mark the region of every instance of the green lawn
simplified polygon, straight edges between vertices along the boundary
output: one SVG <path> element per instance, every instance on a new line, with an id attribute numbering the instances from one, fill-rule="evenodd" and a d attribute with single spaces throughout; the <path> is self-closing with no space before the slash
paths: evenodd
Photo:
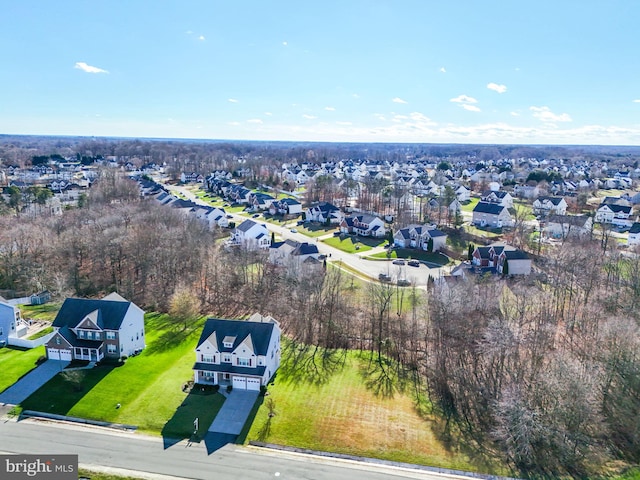
<path id="1" fill-rule="evenodd" d="M 370 250 L 375 247 L 382 245 L 386 243 L 386 239 L 375 239 L 359 237 L 349 235 L 345 236 L 343 235 L 339 237 L 334 237 L 322 240 L 327 244 L 348 253 L 363 252 Z"/>
<path id="2" fill-rule="evenodd" d="M 502 234 L 501 232 L 492 231 L 478 228 L 472 225 L 465 225 L 464 230 L 469 233 L 476 236 L 483 237 L 487 238 L 491 240 L 500 238 Z"/>
<path id="3" fill-rule="evenodd" d="M 437 438 L 432 428 L 434 418 L 417 412 L 415 401 L 407 394 L 398 391 L 396 382 L 386 391 L 380 390 L 379 371 L 369 371 L 368 362 L 356 352 L 350 352 L 342 359 L 338 356 L 312 359 L 310 354 L 296 349 L 287 342 L 283 342 L 283 364 L 264 402 L 259 409 L 247 439 L 311 449 L 466 470 L 478 470 L 463 453 L 449 450 Z M 275 412 L 275 416 L 269 417 L 270 410 Z"/>
<path id="4" fill-rule="evenodd" d="M 305 223 L 304 225 L 296 227 L 298 232 L 313 238 L 333 233 L 338 231 L 338 227 L 334 225 L 327 227 L 326 225 L 315 223 Z"/>
<path id="5" fill-rule="evenodd" d="M 121 476 L 102 472 L 98 472 L 81 468 L 79 468 L 78 472 L 79 478 L 85 478 L 91 480 L 138 480 L 142 477 Z"/>
<path id="6" fill-rule="evenodd" d="M 0 376 L 0 391 L 4 390 L 10 386 L 36 366 L 36 360 L 45 354 L 44 345 L 33 349 L 27 350 L 23 350 L 11 347 L 0 348 L 0 370 L 2 373 Z"/>
<path id="7" fill-rule="evenodd" d="M 53 327 L 49 326 L 28 337 L 27 339 L 30 340 L 35 340 L 42 337 L 47 335 L 52 332 L 54 331 Z"/>
<path id="8" fill-rule="evenodd" d="M 472 212 L 475 207 L 479 202 L 481 198 L 472 197 L 469 202 L 462 203 L 461 210 L 467 212 Z"/>
<path id="9" fill-rule="evenodd" d="M 422 250 L 414 249 L 396 248 L 391 251 L 389 258 L 386 252 L 381 252 L 371 255 L 371 258 L 380 259 L 384 259 L 388 258 L 394 259 L 398 258 L 409 259 L 409 258 L 423 261 L 440 265 L 445 265 L 449 262 L 449 258 L 440 253 L 428 252 Z"/>
<path id="10" fill-rule="evenodd" d="M 59 309 L 60 309 L 61 303 L 48 303 L 41 305 L 21 305 L 19 306 L 22 318 L 28 319 L 48 321 L 52 322 L 55 318 Z"/>
<path id="11" fill-rule="evenodd" d="M 195 360 L 194 349 L 201 330 L 202 319 L 185 332 L 171 322 L 169 316 L 152 313 L 146 315 L 147 348 L 138 356 L 130 358 L 121 366 L 107 364 L 88 370 L 82 370 L 60 373 L 20 405 L 25 409 L 35 410 L 104 421 L 136 425 L 143 431 L 171 437 L 186 438 L 192 433 L 194 417 L 200 414 L 200 430 L 206 431 L 223 401 L 221 394 L 206 395 L 195 392 L 188 395 L 182 391 L 182 385 L 192 378 L 192 367 Z"/>

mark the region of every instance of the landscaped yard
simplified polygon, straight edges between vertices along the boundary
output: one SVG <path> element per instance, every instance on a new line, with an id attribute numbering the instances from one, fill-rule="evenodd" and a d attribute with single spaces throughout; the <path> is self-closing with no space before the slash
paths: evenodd
<path id="1" fill-rule="evenodd" d="M 413 399 L 407 394 L 396 391 L 390 396 L 375 393 L 376 376 L 366 373 L 368 362 L 355 351 L 347 355 L 344 367 L 337 366 L 335 370 L 322 368 L 322 359 L 316 359 L 317 370 L 307 369 L 301 366 L 309 356 L 297 363 L 287 359 L 293 350 L 290 344 L 284 343 L 283 366 L 276 377 L 274 385 L 269 387 L 269 395 L 259 409 L 247 439 L 324 451 L 329 451 L 406 462 L 470 470 L 479 470 L 462 453 L 449 451 L 436 437 L 432 429 L 434 418 L 428 415 L 422 417 L 417 411 Z M 269 418 L 269 402 L 276 414 Z M 371 382 L 372 388 L 367 388 L 367 382 Z"/>
<path id="2" fill-rule="evenodd" d="M 29 350 L 24 350 L 11 347 L 0 348 L 0 372 L 2 372 L 0 376 L 0 392 L 6 389 L 31 370 L 36 367 L 36 360 L 45 354 L 44 346 Z"/>
<path id="3" fill-rule="evenodd" d="M 296 227 L 298 232 L 313 238 L 329 234 L 333 234 L 334 232 L 338 231 L 338 227 L 334 225 L 327 227 L 326 225 L 317 223 L 304 223 L 306 224 Z"/>
<path id="4" fill-rule="evenodd" d="M 348 253 L 364 252 L 372 249 L 372 248 L 380 246 L 386 243 L 386 239 L 378 239 L 359 237 L 348 235 L 343 235 L 339 236 L 335 236 L 322 241 L 327 244 Z"/>
<path id="5" fill-rule="evenodd" d="M 462 203 L 461 210 L 467 212 L 472 212 L 475 207 L 479 202 L 481 198 L 473 197 L 472 197 L 469 202 Z"/>
<path id="6" fill-rule="evenodd" d="M 394 248 L 389 255 L 385 252 L 381 252 L 371 255 L 370 258 L 381 259 L 389 258 L 394 259 L 398 258 L 407 259 L 414 259 L 430 263 L 441 265 L 445 265 L 449 262 L 449 258 L 442 254 L 437 252 L 428 252 L 418 249 Z"/>
<path id="7" fill-rule="evenodd" d="M 199 425 L 201 434 L 206 431 L 224 400 L 220 394 L 205 394 L 201 392 L 193 392 L 188 395 L 182 389 L 183 384 L 192 379 L 192 367 L 195 360 L 194 349 L 200 334 L 202 320 L 186 331 L 182 331 L 180 326 L 173 323 L 167 315 L 146 314 L 147 348 L 138 356 L 127 359 L 123 365 L 106 365 L 87 370 L 64 372 L 50 381 L 21 405 L 25 409 L 35 410 L 104 421 L 136 425 L 144 431 L 174 438 L 189 438 L 193 430 L 193 422 L 196 416 L 200 417 Z"/>
<path id="8" fill-rule="evenodd" d="M 52 322 L 54 320 L 61 305 L 60 303 L 48 303 L 41 305 L 21 305 L 19 306 L 22 318 L 27 319 L 48 321 Z"/>

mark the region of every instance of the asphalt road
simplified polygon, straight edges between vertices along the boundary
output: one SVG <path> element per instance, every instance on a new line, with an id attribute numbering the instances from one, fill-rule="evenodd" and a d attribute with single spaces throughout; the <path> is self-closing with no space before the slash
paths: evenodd
<path id="1" fill-rule="evenodd" d="M 181 442 L 165 449 L 162 439 L 131 433 L 110 432 L 104 429 L 81 427 L 71 425 L 24 420 L 20 422 L 10 421 L 0 422 L 0 452 L 26 454 L 78 454 L 80 466 L 105 467 L 119 473 L 145 472 L 177 478 L 205 480 L 260 480 L 264 479 L 355 480 L 376 480 L 409 478 L 427 480 L 461 478 L 471 478 L 342 460 L 232 445 L 226 446 L 209 455 L 204 444 L 189 444 Z"/>

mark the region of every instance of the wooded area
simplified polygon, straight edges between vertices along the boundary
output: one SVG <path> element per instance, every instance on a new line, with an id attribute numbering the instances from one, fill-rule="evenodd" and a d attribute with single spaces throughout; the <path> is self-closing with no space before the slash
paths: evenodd
<path id="1" fill-rule="evenodd" d="M 565 242 L 541 265 L 547 279 L 510 281 L 481 277 L 428 291 L 354 280 L 348 273 L 329 265 L 323 273 L 283 270 L 268 264 L 266 255 L 241 249 L 226 251 L 216 239 L 219 235 L 171 209 L 140 198 L 136 183 L 107 170 L 91 189 L 87 204 L 57 217 L 0 217 L 0 287 L 27 292 L 48 288 L 60 296 L 93 296 L 114 290 L 147 309 L 167 310 L 183 301 L 185 289 L 195 298 L 201 312 L 229 319 L 259 311 L 281 320 L 284 332 L 303 348 L 322 347 L 305 367 L 312 376 L 337 366 L 345 349 L 356 348 L 371 352 L 371 366 L 378 381 L 371 385 L 380 394 L 392 395 L 390 379 L 399 379 L 420 398 L 430 398 L 432 407 L 441 414 L 442 424 L 435 426 L 444 439 L 463 443 L 476 454 L 507 462 L 518 475 L 555 477 L 563 474 L 581 478 L 600 472 L 614 460 L 635 464 L 640 461 L 640 351 L 637 307 L 640 302 L 640 258 L 604 251 L 599 244 Z"/>

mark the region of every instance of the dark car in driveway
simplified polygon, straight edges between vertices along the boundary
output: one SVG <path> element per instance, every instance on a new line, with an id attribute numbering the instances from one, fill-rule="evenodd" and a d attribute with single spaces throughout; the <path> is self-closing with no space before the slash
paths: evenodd
<path id="1" fill-rule="evenodd" d="M 382 282 L 390 282 L 391 280 L 391 279 L 390 275 L 384 273 L 380 273 L 378 276 L 378 279 Z"/>
<path id="2" fill-rule="evenodd" d="M 420 262 L 417 260 L 409 260 L 408 263 L 408 265 L 414 267 L 418 267 L 420 266 Z"/>
<path id="3" fill-rule="evenodd" d="M 405 261 L 401 259 L 398 259 L 391 262 L 395 265 L 405 265 Z"/>

